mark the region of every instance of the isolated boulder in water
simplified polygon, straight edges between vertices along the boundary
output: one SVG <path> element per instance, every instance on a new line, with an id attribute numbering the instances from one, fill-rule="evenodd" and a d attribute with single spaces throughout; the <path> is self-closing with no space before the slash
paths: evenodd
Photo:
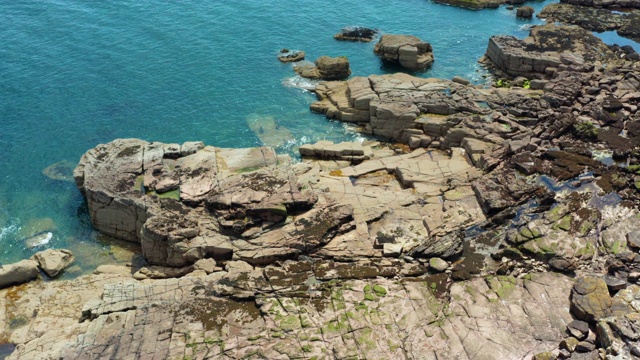
<path id="1" fill-rule="evenodd" d="M 433 63 L 434 59 L 431 43 L 425 42 L 414 36 L 406 35 L 397 35 L 390 34 L 382 36 L 374 48 L 374 53 L 384 61 L 396 63 L 410 70 L 425 70 Z"/>
<path id="2" fill-rule="evenodd" d="M 534 10 L 532 7 L 528 6 L 521 6 L 523 7 L 518 7 L 516 11 L 516 16 L 520 18 L 530 18 L 533 16 Z"/>
<path id="3" fill-rule="evenodd" d="M 12 285 L 16 285 L 28 282 L 36 278 L 39 275 L 38 264 L 35 260 L 23 260 L 16 263 L 0 266 L 0 289 L 5 288 Z"/>

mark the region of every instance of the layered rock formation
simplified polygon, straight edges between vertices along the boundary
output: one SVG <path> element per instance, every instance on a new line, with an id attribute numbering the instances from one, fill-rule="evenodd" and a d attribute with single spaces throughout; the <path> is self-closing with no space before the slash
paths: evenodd
<path id="1" fill-rule="evenodd" d="M 302 77 L 311 79 L 332 80 L 342 80 L 347 78 L 351 73 L 348 59 L 345 57 L 338 57 L 334 58 L 326 56 L 321 56 L 315 61 L 314 65 L 307 64 L 294 67 L 294 70 Z"/>
<path id="2" fill-rule="evenodd" d="M 378 55 L 385 62 L 397 63 L 401 66 L 411 70 L 424 70 L 431 66 L 434 60 L 433 51 L 430 43 L 421 41 L 418 37 L 407 35 L 397 35 L 387 34 L 382 36 L 374 48 L 374 54 Z"/>

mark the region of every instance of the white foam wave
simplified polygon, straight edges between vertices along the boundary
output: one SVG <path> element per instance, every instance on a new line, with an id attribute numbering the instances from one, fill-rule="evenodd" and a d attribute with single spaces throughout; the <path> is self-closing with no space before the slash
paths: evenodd
<path id="1" fill-rule="evenodd" d="M 314 91 L 319 81 L 307 79 L 297 75 L 291 77 L 283 79 L 282 83 L 285 87 L 296 88 L 305 90 L 310 91 Z"/>

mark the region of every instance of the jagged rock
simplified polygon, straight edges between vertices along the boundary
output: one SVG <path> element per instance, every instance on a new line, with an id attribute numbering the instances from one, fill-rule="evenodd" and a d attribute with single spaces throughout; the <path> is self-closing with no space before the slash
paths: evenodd
<path id="1" fill-rule="evenodd" d="M 516 11 L 516 17 L 523 18 L 530 18 L 532 17 L 534 13 L 534 9 L 532 7 L 528 6 L 521 6 L 523 7 L 518 7 Z"/>
<path id="2" fill-rule="evenodd" d="M 523 41 L 511 36 L 494 36 L 490 38 L 486 54 L 489 59 L 501 70 L 510 76 L 523 76 L 528 78 L 545 77 L 546 72 L 550 69 L 559 67 L 562 63 L 560 53 L 573 53 L 578 54 L 589 61 L 599 60 L 604 61 L 612 59 L 616 57 L 610 49 L 599 39 L 587 31 L 576 26 L 559 26 L 552 24 L 534 27 L 531 31 L 530 36 Z M 571 64 L 575 69 L 582 70 L 580 64 Z M 569 42 L 564 40 L 568 38 L 576 40 Z"/>
<path id="3" fill-rule="evenodd" d="M 397 63 L 406 68 L 413 70 L 424 70 L 430 66 L 434 60 L 432 47 L 429 42 L 424 42 L 415 36 L 403 35 L 398 35 L 384 34 L 374 48 L 374 53 L 380 57 L 384 61 Z"/>
<path id="4" fill-rule="evenodd" d="M 292 62 L 296 62 L 304 60 L 305 56 L 305 52 L 300 50 L 296 50 L 282 49 L 278 55 L 277 57 L 279 61 L 283 62 L 284 63 Z"/>
<path id="5" fill-rule="evenodd" d="M 416 257 L 425 257 L 430 258 L 435 257 L 439 257 L 443 259 L 451 259 L 461 254 L 463 245 L 462 241 L 463 237 L 460 233 L 454 232 L 445 235 L 441 237 L 435 237 L 428 240 L 424 243 L 418 246 L 411 252 L 411 256 Z"/>
<path id="6" fill-rule="evenodd" d="M 357 26 L 343 27 L 340 32 L 334 35 L 334 39 L 344 41 L 351 41 L 370 42 L 377 35 L 378 31 L 377 29 L 373 29 Z"/>
<path id="7" fill-rule="evenodd" d="M 622 315 L 629 311 L 628 305 L 623 302 L 618 298 L 612 300 L 610 296 L 606 283 L 603 279 L 592 276 L 587 276 L 577 279 L 571 292 L 571 312 L 579 319 L 593 324 L 603 318 L 613 315 Z"/>
<path id="8" fill-rule="evenodd" d="M 36 253 L 33 257 L 38 263 L 40 269 L 46 273 L 50 277 L 54 278 L 62 271 L 74 262 L 75 258 L 70 250 L 63 249 L 49 249 Z"/>
<path id="9" fill-rule="evenodd" d="M 567 325 L 567 330 L 575 339 L 582 340 L 586 339 L 589 334 L 590 329 L 588 323 L 580 320 L 575 320 Z"/>
<path id="10" fill-rule="evenodd" d="M 25 283 L 35 279 L 39 275 L 38 262 L 31 260 L 23 260 L 19 262 L 0 266 L 0 289 L 3 289 L 9 286 Z"/>

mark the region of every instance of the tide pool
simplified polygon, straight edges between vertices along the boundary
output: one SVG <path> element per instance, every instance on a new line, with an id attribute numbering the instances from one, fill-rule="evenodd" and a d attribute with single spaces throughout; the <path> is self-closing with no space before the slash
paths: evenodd
<path id="1" fill-rule="evenodd" d="M 304 50 L 311 61 L 322 55 L 348 56 L 354 77 L 394 72 L 398 69 L 383 66 L 372 52 L 375 43 L 336 42 L 332 36 L 344 26 L 355 25 L 381 29 L 382 33 L 412 34 L 432 43 L 435 56 L 434 67 L 418 76 L 450 78 L 456 74 L 482 84 L 484 72 L 476 62 L 484 53 L 489 37 L 498 33 L 526 37 L 529 26 L 542 21 L 516 19 L 514 10 L 500 9 L 475 11 L 435 4 L 426 0 L 347 0 L 336 3 L 315 0 L 210 2 L 202 1 L 147 1 L 117 0 L 105 2 L 73 0 L 18 0 L 3 3 L 0 25 L 0 195 L 0 264 L 17 261 L 45 248 L 70 248 L 78 257 L 76 273 L 119 257 L 111 242 L 92 231 L 83 200 L 72 181 L 51 179 L 41 172 L 50 165 L 63 161 L 74 165 L 86 150 L 117 138 L 136 137 L 151 141 L 176 142 L 199 140 L 218 147 L 249 147 L 269 143 L 282 153 L 294 154 L 298 145 L 323 139 L 342 141 L 360 138 L 343 125 L 309 112 L 309 105 L 316 98 L 310 93 L 289 85 L 296 82 L 291 64 L 281 64 L 275 57 L 282 48 Z M 25 239 L 51 232 L 48 242 L 29 249 Z M 261 124 L 277 133 L 274 137 L 258 136 L 254 131 Z M 536 12 L 551 1 L 531 2 Z"/>

